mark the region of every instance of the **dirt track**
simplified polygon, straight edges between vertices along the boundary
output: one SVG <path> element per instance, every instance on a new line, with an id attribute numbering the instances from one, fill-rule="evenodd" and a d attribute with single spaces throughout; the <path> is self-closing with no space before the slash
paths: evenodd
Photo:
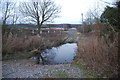
<path id="1" fill-rule="evenodd" d="M 25 60 L 19 60 L 15 61 L 17 60 L 11 61 L 3 61 L 2 70 L 3 70 L 2 72 L 3 78 L 44 78 L 49 77 L 53 78 L 57 78 L 61 77 L 56 75 L 58 74 L 56 73 L 63 72 L 67 75 L 69 75 L 66 77 L 73 78 L 83 78 L 81 75 L 82 72 L 81 71 L 78 67 L 74 66 L 71 66 L 71 64 L 66 64 L 50 65 L 39 65 L 34 62 L 34 61 L 27 59 L 23 59 Z"/>

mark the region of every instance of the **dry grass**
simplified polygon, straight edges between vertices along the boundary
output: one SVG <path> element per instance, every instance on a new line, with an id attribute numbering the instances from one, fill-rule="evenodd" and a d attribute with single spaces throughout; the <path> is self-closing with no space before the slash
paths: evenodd
<path id="1" fill-rule="evenodd" d="M 103 38 L 99 38 L 96 36 L 84 36 L 80 37 L 80 40 L 78 42 L 78 53 L 76 57 L 75 58 L 75 59 L 80 60 L 84 63 L 82 64 L 85 65 L 87 69 L 92 70 L 95 72 L 99 75 L 103 77 L 116 77 L 116 76 L 118 73 L 117 69 L 118 70 L 117 66 L 118 68 L 118 40 L 117 42 L 118 38 L 118 34 L 117 34 L 113 42 L 111 42 L 109 38 L 107 37 L 109 36 L 107 36 Z"/>
<path id="2" fill-rule="evenodd" d="M 51 47 L 52 46 L 56 46 L 63 41 L 66 35 L 67 34 L 59 32 L 57 33 L 44 33 L 40 35 L 42 36 L 33 35 L 29 35 L 21 33 L 23 34 L 19 36 L 18 36 L 17 32 L 16 34 L 9 33 L 8 35 L 6 34 L 5 33 L 2 38 L 3 40 L 2 45 L 3 49 L 2 47 L 2 52 L 3 56 L 7 54 L 8 56 L 8 54 L 12 54 L 14 53 L 26 51 L 27 52 L 37 48 L 40 48 L 40 50 Z"/>

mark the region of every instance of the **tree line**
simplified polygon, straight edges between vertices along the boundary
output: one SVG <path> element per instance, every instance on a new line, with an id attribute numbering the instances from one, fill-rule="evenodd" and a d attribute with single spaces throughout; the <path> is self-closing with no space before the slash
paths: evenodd
<path id="1" fill-rule="evenodd" d="M 92 27 L 96 24 L 100 24 L 103 25 L 103 30 L 102 28 L 101 33 L 102 35 L 107 34 L 112 34 L 120 31 L 120 1 L 117 2 L 116 1 L 113 5 L 112 3 L 112 8 L 110 4 L 110 3 L 107 5 L 103 11 L 98 7 L 92 10 L 93 9 L 88 10 L 85 16 L 85 18 L 82 24 L 82 25 L 85 26 L 79 29 L 81 33 L 82 31 L 83 33 L 83 29 L 82 28 L 84 28 L 84 32 L 91 32 L 92 31 Z M 99 14 L 100 13 L 102 14 Z"/>
<path id="2" fill-rule="evenodd" d="M 18 20 L 19 21 L 20 21 L 24 22 L 23 21 L 36 24 L 38 28 L 38 33 L 40 33 L 40 29 L 43 24 L 48 22 L 52 22 L 54 19 L 54 18 L 58 17 L 59 12 L 60 14 L 60 8 L 61 10 L 60 6 L 59 6 L 52 0 L 43 0 L 35 1 L 37 2 L 30 0 L 32 1 L 26 2 L 18 2 L 20 3 L 14 2 L 10 2 L 0 1 L 1 13 L 0 12 L 1 16 L 2 26 L 5 26 L 10 23 L 11 24 L 16 24 Z"/>

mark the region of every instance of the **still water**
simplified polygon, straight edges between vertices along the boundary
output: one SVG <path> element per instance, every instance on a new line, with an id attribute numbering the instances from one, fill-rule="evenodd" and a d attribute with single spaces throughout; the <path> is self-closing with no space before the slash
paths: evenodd
<path id="1" fill-rule="evenodd" d="M 42 52 L 42 56 L 45 60 L 47 64 L 56 64 L 63 63 L 72 62 L 75 56 L 76 56 L 77 45 L 78 44 L 74 43 L 69 44 L 71 43 L 67 43 L 65 44 L 64 44 L 58 47 L 54 47 L 50 49 L 46 49 L 43 51 Z M 42 61 L 41 59 L 40 62 Z"/>

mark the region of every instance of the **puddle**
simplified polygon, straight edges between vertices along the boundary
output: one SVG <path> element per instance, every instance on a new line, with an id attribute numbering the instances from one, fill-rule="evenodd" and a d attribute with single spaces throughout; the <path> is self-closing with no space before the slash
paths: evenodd
<path id="1" fill-rule="evenodd" d="M 74 43 L 69 44 L 71 43 L 68 43 L 64 44 L 58 47 L 54 47 L 50 49 L 44 49 L 46 50 L 42 51 L 42 54 L 41 54 L 44 59 L 45 59 L 45 63 L 48 64 L 56 64 L 63 63 L 72 62 L 75 56 L 76 56 L 77 45 L 78 44 Z M 30 58 L 36 60 L 36 57 L 35 57 Z M 42 62 L 42 60 L 39 61 Z"/>

